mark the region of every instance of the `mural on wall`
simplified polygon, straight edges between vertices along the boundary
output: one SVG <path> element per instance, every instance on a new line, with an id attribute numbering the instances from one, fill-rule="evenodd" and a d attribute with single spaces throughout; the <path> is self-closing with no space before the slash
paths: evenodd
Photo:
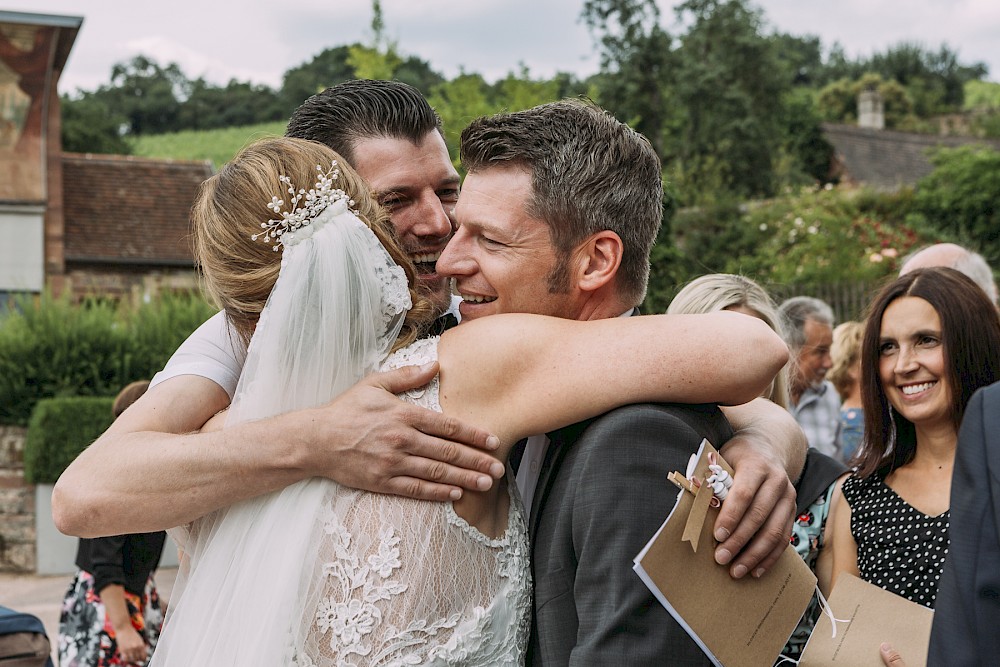
<path id="1" fill-rule="evenodd" d="M 0 24 L 0 201 L 45 201 L 44 148 L 46 123 L 45 102 L 51 76 L 56 32 L 53 27 L 12 24 Z"/>

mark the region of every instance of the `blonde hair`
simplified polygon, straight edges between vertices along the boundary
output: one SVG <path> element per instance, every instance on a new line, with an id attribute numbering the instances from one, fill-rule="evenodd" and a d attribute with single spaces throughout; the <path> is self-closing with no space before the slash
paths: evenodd
<path id="1" fill-rule="evenodd" d="M 784 331 L 776 305 L 766 291 L 751 279 L 740 275 L 719 273 L 705 275 L 691 281 L 674 297 L 667 310 L 667 314 L 701 314 L 741 307 L 752 311 L 784 340 Z M 788 376 L 787 364 L 775 377 L 765 397 L 785 409 L 789 408 Z"/>
<path id="2" fill-rule="evenodd" d="M 386 211 L 378 204 L 366 182 L 333 150 L 319 143 L 294 138 L 268 138 L 256 142 L 245 148 L 216 174 L 203 183 L 192 210 L 192 219 L 195 254 L 203 274 L 207 291 L 219 307 L 225 311 L 227 319 L 244 344 L 248 343 L 260 314 L 278 277 L 282 254 L 272 249 L 273 244 L 251 238 L 274 214 L 267 206 L 273 195 L 281 196 L 288 187 L 279 181 L 279 176 L 286 176 L 299 187 L 309 187 L 316 179 L 316 166 L 327 167 L 335 161 L 340 169 L 338 184 L 353 200 L 360 219 L 370 227 L 394 261 L 404 269 L 409 283 L 413 306 L 407 314 L 394 350 L 412 342 L 435 317 L 434 305 L 414 287 L 414 267 L 400 246 Z"/>
<path id="3" fill-rule="evenodd" d="M 832 366 L 826 377 L 832 382 L 843 400 L 849 395 L 852 383 L 859 380 L 851 380 L 850 371 L 860 360 L 861 345 L 864 332 L 864 324 L 856 321 L 847 321 L 833 329 L 833 337 L 830 352 L 832 359 Z"/>

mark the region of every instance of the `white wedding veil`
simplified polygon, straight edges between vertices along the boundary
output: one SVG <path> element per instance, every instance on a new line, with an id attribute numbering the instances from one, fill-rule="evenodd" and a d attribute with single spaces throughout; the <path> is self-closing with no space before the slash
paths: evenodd
<path id="1" fill-rule="evenodd" d="M 226 425 L 238 424 L 325 404 L 376 368 L 389 353 L 411 304 L 405 272 L 396 265 L 370 229 L 349 208 L 349 200 L 332 198 L 326 208 L 315 207 L 278 235 L 284 248 L 279 276 L 256 327 Z M 190 568 L 178 575 L 162 634 L 150 665 L 232 665 L 270 667 L 296 664 L 295 651 L 311 618 L 302 618 L 301 604 L 308 582 L 302 573 L 319 540 L 315 528 L 324 492 L 333 482 L 318 477 L 212 513 L 192 523 L 183 549 Z"/>

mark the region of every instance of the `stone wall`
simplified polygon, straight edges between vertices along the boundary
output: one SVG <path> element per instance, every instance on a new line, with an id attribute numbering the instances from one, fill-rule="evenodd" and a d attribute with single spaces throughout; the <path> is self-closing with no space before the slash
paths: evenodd
<path id="1" fill-rule="evenodd" d="M 22 427 L 0 425 L 0 571 L 19 572 L 33 572 L 36 568 L 36 550 L 35 487 L 25 483 L 23 475 L 23 454 L 26 429 Z"/>

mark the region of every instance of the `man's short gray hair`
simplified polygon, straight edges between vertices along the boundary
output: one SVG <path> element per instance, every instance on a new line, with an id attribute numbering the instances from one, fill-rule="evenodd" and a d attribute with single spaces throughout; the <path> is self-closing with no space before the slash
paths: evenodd
<path id="1" fill-rule="evenodd" d="M 813 297 L 803 296 L 798 296 L 787 299 L 780 305 L 779 311 L 784 321 L 784 329 L 786 337 L 786 343 L 796 351 L 804 346 L 806 339 L 804 328 L 808 320 L 813 320 L 832 327 L 834 323 L 834 315 L 830 306 L 822 300 Z"/>

